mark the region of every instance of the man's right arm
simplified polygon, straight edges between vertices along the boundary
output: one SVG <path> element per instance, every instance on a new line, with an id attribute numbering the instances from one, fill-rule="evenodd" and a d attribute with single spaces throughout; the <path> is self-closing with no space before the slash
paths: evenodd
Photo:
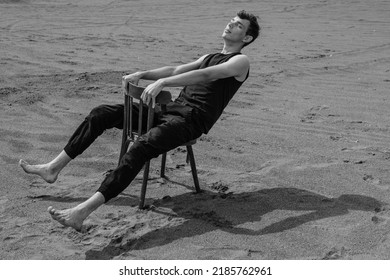
<path id="1" fill-rule="evenodd" d="M 147 80 L 151 80 L 155 81 L 159 79 L 169 77 L 188 72 L 194 70 L 198 69 L 201 63 L 204 59 L 206 54 L 195 61 L 177 66 L 167 66 L 155 69 L 144 71 L 139 71 L 132 74 L 123 76 L 123 82 L 126 83 L 130 82 L 138 85 L 139 80 L 142 79 Z"/>

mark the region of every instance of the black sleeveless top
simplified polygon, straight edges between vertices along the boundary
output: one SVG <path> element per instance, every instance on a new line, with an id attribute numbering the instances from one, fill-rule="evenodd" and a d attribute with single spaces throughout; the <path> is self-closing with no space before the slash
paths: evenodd
<path id="1" fill-rule="evenodd" d="M 249 75 L 249 71 L 244 81 L 237 81 L 234 77 L 230 77 L 213 81 L 208 83 L 198 84 L 184 87 L 176 101 L 183 103 L 193 108 L 195 108 L 204 133 L 208 132 L 218 119 L 229 102 L 234 95 Z M 205 68 L 223 63 L 227 61 L 234 56 L 241 53 L 224 54 L 218 53 L 207 55 L 201 64 L 199 69 Z"/>

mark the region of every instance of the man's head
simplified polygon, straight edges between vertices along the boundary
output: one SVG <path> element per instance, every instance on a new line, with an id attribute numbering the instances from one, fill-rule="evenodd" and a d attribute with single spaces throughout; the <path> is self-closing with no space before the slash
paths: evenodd
<path id="1" fill-rule="evenodd" d="M 256 39 L 259 35 L 261 28 L 258 23 L 257 18 L 257 17 L 252 14 L 247 12 L 244 10 L 241 11 L 237 13 L 237 15 L 240 19 L 248 20 L 249 21 L 249 25 L 246 32 L 246 35 L 252 37 L 252 40 L 248 42 L 245 42 L 244 47 L 256 40 Z"/>
<path id="2" fill-rule="evenodd" d="M 236 17 L 231 20 L 225 29 L 223 34 L 223 38 L 228 41 L 243 44 L 242 47 L 246 46 L 253 42 L 259 35 L 260 27 L 257 21 L 257 17 L 243 10 L 238 12 Z"/>

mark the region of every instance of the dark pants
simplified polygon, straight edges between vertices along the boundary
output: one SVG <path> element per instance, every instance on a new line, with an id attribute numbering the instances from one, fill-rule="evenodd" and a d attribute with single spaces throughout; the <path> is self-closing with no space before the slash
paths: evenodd
<path id="1" fill-rule="evenodd" d="M 179 146 L 189 141 L 201 137 L 202 131 L 195 109 L 175 102 L 172 102 L 167 105 L 167 111 L 163 113 L 157 110 L 155 114 L 154 126 L 150 131 L 139 137 L 129 150 L 122 158 L 117 168 L 110 173 L 103 181 L 98 191 L 102 193 L 106 202 L 120 194 L 132 181 L 142 168 L 145 162 Z M 106 129 L 115 128 L 123 129 L 124 109 L 123 103 L 116 105 L 102 105 L 94 108 L 77 129 L 70 139 L 64 150 L 72 159 L 83 153 L 95 139 L 103 133 Z M 138 116 L 133 116 L 133 129 L 137 129 L 137 120 Z M 136 104 L 133 108 L 137 115 L 138 109 Z M 146 124 L 146 113 L 143 117 Z M 142 111 L 147 113 L 147 108 Z"/>

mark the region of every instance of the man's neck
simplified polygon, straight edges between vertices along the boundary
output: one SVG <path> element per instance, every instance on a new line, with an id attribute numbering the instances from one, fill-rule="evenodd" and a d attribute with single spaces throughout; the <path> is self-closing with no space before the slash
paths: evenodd
<path id="1" fill-rule="evenodd" d="M 240 52 L 242 48 L 242 45 L 229 45 L 225 43 L 223 48 L 221 52 L 223 54 L 227 54 Z"/>

